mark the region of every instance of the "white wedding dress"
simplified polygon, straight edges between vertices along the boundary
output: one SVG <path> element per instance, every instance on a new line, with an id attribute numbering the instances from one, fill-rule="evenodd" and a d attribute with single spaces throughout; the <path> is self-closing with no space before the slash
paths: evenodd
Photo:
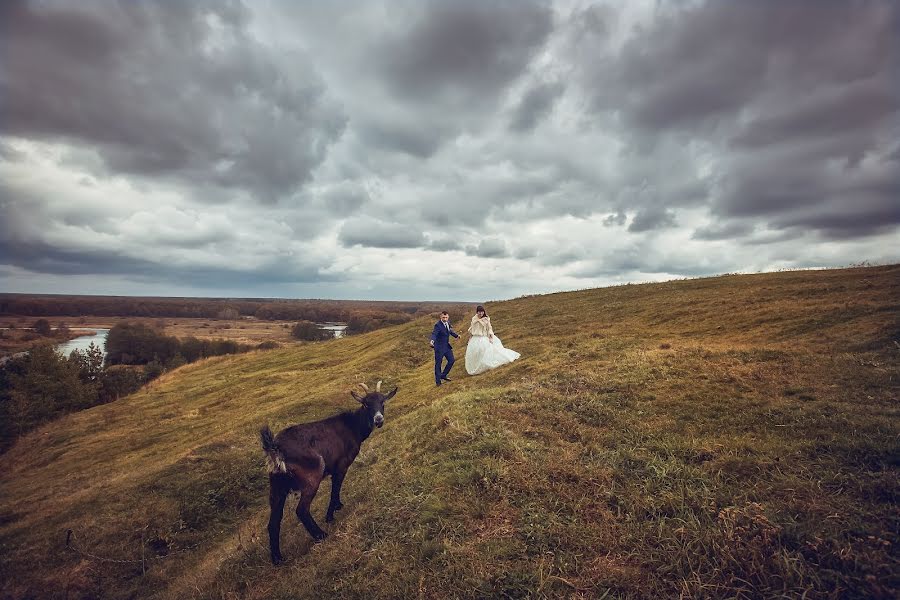
<path id="1" fill-rule="evenodd" d="M 520 353 L 504 347 L 499 337 L 494 334 L 488 316 L 479 319 L 474 315 L 469 331 L 472 335 L 468 343 L 465 356 L 465 367 L 468 375 L 476 375 L 512 362 L 520 357 Z"/>

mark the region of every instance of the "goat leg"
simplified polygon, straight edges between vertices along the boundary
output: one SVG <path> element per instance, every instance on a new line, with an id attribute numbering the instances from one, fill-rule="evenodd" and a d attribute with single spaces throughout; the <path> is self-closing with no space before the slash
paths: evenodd
<path id="1" fill-rule="evenodd" d="M 331 497 L 326 516 L 326 522 L 332 522 L 334 519 L 334 512 L 344 507 L 340 500 L 340 491 L 346 471 L 337 471 L 332 476 Z"/>
<path id="2" fill-rule="evenodd" d="M 278 477 L 274 476 L 270 476 L 270 516 L 268 524 L 268 531 L 271 561 L 275 566 L 284 561 L 280 551 L 280 527 L 283 514 L 283 510 L 288 492 L 287 488 L 280 482 Z"/>
<path id="3" fill-rule="evenodd" d="M 318 525 L 310 513 L 310 506 L 318 490 L 319 484 L 321 481 L 321 475 L 312 480 L 306 480 L 303 488 L 301 492 L 301 497 L 296 509 L 296 515 L 308 532 L 315 540 L 320 541 L 324 539 L 327 535 Z"/>

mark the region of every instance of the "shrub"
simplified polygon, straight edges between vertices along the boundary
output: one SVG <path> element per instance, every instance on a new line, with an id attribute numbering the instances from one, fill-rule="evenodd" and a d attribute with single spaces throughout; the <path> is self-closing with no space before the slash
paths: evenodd
<path id="1" fill-rule="evenodd" d="M 99 402 L 104 403 L 111 402 L 136 391 L 144 384 L 144 375 L 141 368 L 125 365 L 113 365 L 104 370 L 100 379 Z"/>
<path id="2" fill-rule="evenodd" d="M 52 330 L 49 322 L 45 319 L 39 319 L 32 325 L 32 329 L 38 334 L 42 336 L 51 336 Z"/>
<path id="3" fill-rule="evenodd" d="M 310 321 L 299 321 L 292 329 L 292 336 L 297 339 L 308 341 L 322 341 L 330 339 L 334 337 L 331 331 L 321 329 L 314 323 Z"/>

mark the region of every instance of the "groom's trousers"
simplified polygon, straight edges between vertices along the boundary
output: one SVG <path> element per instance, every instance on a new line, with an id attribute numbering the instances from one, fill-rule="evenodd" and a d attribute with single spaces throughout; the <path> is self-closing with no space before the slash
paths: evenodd
<path id="1" fill-rule="evenodd" d="M 455 361 L 452 348 L 448 348 L 441 350 L 435 349 L 435 380 L 437 384 L 441 383 L 442 378 L 448 375 Z M 442 371 L 441 366 L 444 358 L 448 359 Z"/>

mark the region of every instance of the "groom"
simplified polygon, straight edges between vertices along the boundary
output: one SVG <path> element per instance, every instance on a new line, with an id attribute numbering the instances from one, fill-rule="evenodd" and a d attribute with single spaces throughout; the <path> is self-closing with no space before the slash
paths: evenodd
<path id="1" fill-rule="evenodd" d="M 450 381 L 448 375 L 455 361 L 455 359 L 449 341 L 450 335 L 458 339 L 459 336 L 452 328 L 449 323 L 449 313 L 446 311 L 441 311 L 440 319 L 435 325 L 431 336 L 430 345 L 434 348 L 435 356 L 435 379 L 437 387 L 442 385 L 442 380 Z M 441 368 L 441 363 L 446 356 L 447 362 L 443 370 Z"/>

